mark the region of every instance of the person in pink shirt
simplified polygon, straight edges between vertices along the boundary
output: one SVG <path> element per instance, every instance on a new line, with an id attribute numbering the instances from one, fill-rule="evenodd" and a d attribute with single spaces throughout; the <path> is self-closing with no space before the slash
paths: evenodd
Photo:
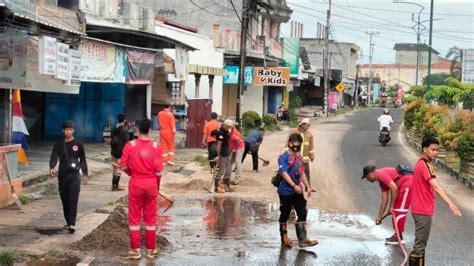
<path id="1" fill-rule="evenodd" d="M 411 206 L 412 214 L 415 224 L 415 239 L 414 246 L 409 258 L 410 265 L 424 265 L 425 257 L 425 250 L 429 238 L 432 220 L 435 209 L 435 194 L 438 194 L 456 216 L 462 216 L 461 212 L 457 206 L 452 202 L 442 188 L 438 184 L 434 170 L 430 163 L 433 160 L 437 157 L 439 150 L 439 141 L 434 137 L 425 137 L 422 142 L 422 156 L 416 163 L 414 167 L 414 174 L 412 188 L 412 204 Z"/>
<path id="2" fill-rule="evenodd" d="M 235 164 L 235 168 L 236 176 L 234 180 L 233 179 L 233 184 L 236 185 L 240 183 L 242 179 L 242 160 L 245 149 L 245 144 L 240 132 L 234 127 L 232 127 L 230 138 L 229 147 L 230 151 L 233 155 L 233 161 Z"/>
<path id="3" fill-rule="evenodd" d="M 404 243 L 402 232 L 404 232 L 406 218 L 411 202 L 411 189 L 413 176 L 398 172 L 396 168 L 392 167 L 388 167 L 377 169 L 372 165 L 364 166 L 362 179 L 366 179 L 372 183 L 378 180 L 381 191 L 381 202 L 378 216 L 376 219 L 376 224 L 380 225 L 387 208 L 387 206 L 390 206 L 389 211 L 391 213 L 395 212 L 396 220 L 392 222 L 395 230 L 395 224 L 399 230 L 401 242 Z M 399 243 L 395 232 L 391 237 L 386 238 L 386 244 L 395 245 Z M 390 205 L 389 202 L 389 190 L 390 192 Z"/>

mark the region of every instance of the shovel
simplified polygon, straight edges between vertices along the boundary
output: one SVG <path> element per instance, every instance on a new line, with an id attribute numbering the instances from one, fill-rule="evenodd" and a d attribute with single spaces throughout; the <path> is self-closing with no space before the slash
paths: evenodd
<path id="1" fill-rule="evenodd" d="M 7 176 L 11 187 L 11 193 L 16 205 L 18 206 L 21 212 L 24 212 L 22 205 L 20 201 L 17 193 L 16 193 L 12 179 L 12 174 L 8 165 L 8 162 L 6 156 L 6 152 L 3 152 L 3 157 L 4 167 L 6 171 Z"/>
<path id="2" fill-rule="evenodd" d="M 269 161 L 264 159 L 260 157 L 258 157 L 259 159 L 263 161 L 263 162 L 262 166 L 265 167 L 269 165 L 271 163 Z"/>

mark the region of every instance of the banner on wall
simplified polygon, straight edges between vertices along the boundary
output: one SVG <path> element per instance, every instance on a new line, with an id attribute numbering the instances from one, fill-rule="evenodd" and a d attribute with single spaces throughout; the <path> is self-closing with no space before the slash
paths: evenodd
<path id="1" fill-rule="evenodd" d="M 133 84 L 150 84 L 154 79 L 155 54 L 150 52 L 142 52 L 126 50 L 127 60 L 127 68 L 126 83 Z"/>
<path id="2" fill-rule="evenodd" d="M 58 79 L 65 80 L 69 80 L 69 72 L 70 62 L 69 64 L 70 56 L 69 57 L 70 50 L 69 45 L 62 43 L 57 43 L 57 59 L 56 68 L 57 66 L 56 74 L 56 78 Z"/>
<path id="3" fill-rule="evenodd" d="M 226 65 L 225 67 L 224 65 L 225 74 L 223 77 L 223 83 L 226 84 L 238 84 L 239 74 L 239 66 L 230 65 Z M 244 76 L 244 82 L 247 86 L 253 83 L 254 73 L 254 68 L 250 66 L 246 66 L 248 67 L 245 67 Z"/>
<path id="4" fill-rule="evenodd" d="M 255 67 L 254 72 L 254 85 L 261 86 L 281 86 L 285 87 L 289 85 L 290 77 L 289 67 Z"/>
<path id="5" fill-rule="evenodd" d="M 69 76 L 70 84 L 80 86 L 81 68 L 82 61 L 81 57 L 81 53 L 80 51 L 71 49 L 69 55 L 69 64 L 70 62 L 69 69 Z"/>
<path id="6" fill-rule="evenodd" d="M 175 67 L 175 74 L 176 78 L 182 81 L 186 81 L 188 77 L 189 73 L 188 64 L 189 66 L 189 54 L 187 50 L 181 47 L 176 47 L 175 50 L 176 54 Z"/>
<path id="7" fill-rule="evenodd" d="M 283 66 L 289 67 L 289 69 L 291 77 L 297 77 L 298 75 L 299 70 L 300 52 L 300 38 L 294 37 L 285 37 L 287 38 L 283 38 Z"/>
<path id="8" fill-rule="evenodd" d="M 12 32 L 8 32 L 4 33 L 0 33 L 0 88 L 15 88 L 19 87 L 21 88 L 24 84 L 24 77 L 21 76 L 24 72 L 24 62 L 26 55 L 26 44 L 28 37 L 25 35 L 20 34 L 16 34 Z"/>
<path id="9" fill-rule="evenodd" d="M 82 59 L 81 72 L 81 81 L 100 82 L 123 82 L 121 77 L 117 76 L 116 69 L 116 47 L 112 45 L 102 43 L 93 41 L 89 41 L 85 40 L 80 45 L 80 50 Z"/>

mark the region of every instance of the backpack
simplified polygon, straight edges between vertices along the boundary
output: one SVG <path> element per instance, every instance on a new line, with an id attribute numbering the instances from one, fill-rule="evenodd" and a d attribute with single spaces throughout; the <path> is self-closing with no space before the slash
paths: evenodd
<path id="1" fill-rule="evenodd" d="M 122 129 L 118 127 L 116 127 L 112 129 L 111 134 L 111 143 L 110 141 L 111 146 L 113 146 L 120 145 L 122 141 L 121 138 Z"/>
<path id="2" fill-rule="evenodd" d="M 412 167 L 404 164 L 398 164 L 396 167 L 396 171 L 401 175 L 413 175 L 414 172 Z"/>
<path id="3" fill-rule="evenodd" d="M 277 170 L 273 175 L 271 179 L 272 186 L 279 187 L 280 184 L 283 178 L 279 170 Z M 297 158 L 294 159 L 296 160 L 290 161 L 289 165 L 289 169 L 292 169 L 296 163 Z"/>

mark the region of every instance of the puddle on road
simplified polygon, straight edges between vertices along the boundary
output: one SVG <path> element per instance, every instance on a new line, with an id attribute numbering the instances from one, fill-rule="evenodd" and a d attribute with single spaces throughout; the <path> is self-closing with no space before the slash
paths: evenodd
<path id="1" fill-rule="evenodd" d="M 313 264 L 348 265 L 387 265 L 403 259 L 398 249 L 384 245 L 384 238 L 389 236 L 392 232 L 381 227 L 373 227 L 374 221 L 367 216 L 352 214 L 333 214 L 313 209 L 309 209 L 308 220 L 308 236 L 317 239 L 320 243 L 314 247 L 304 249 L 296 248 L 289 249 L 281 248 L 278 228 L 279 205 L 226 197 L 217 197 L 209 199 L 180 199 L 163 215 L 159 219 L 159 234 L 167 238 L 172 244 L 172 248 L 163 251 L 160 257 L 156 260 L 156 264 L 171 264 L 175 265 L 216 263 L 223 264 L 256 264 L 267 263 L 272 264 L 309 265 Z M 288 228 L 290 238 L 296 241 L 295 227 L 291 223 Z"/>
<path id="2" fill-rule="evenodd" d="M 64 234 L 64 230 L 61 228 L 36 228 L 35 231 L 42 235 L 50 236 L 60 234 Z"/>

